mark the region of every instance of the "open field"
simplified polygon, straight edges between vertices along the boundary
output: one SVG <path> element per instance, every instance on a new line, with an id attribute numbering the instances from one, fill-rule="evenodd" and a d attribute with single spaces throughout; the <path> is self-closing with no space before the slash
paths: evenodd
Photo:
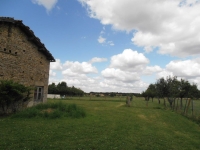
<path id="1" fill-rule="evenodd" d="M 83 149 L 88 150 L 96 150 L 100 149 L 105 150 L 109 149 L 130 150 L 134 149 L 141 150 L 139 149 L 146 150 L 166 149 L 175 150 L 196 150 L 200 149 L 200 126 L 181 115 L 169 110 L 164 109 L 162 103 L 159 105 L 156 100 L 148 102 L 148 107 L 146 106 L 146 102 L 142 99 L 134 98 L 130 107 L 125 106 L 125 97 L 109 98 L 102 98 L 87 97 L 83 98 L 69 98 L 60 101 L 64 103 L 75 104 L 85 109 L 87 117 L 78 119 L 65 118 L 55 119 L 43 119 L 39 118 L 29 119 L 0 118 L 0 149 L 75 149 L 79 150 Z M 49 103 L 54 102 L 59 100 L 48 100 Z"/>

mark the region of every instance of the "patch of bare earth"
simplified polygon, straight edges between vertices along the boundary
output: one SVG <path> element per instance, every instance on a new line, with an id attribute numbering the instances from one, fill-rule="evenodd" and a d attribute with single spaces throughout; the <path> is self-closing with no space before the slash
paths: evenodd
<path id="1" fill-rule="evenodd" d="M 43 113 L 48 112 L 46 113 L 50 113 L 54 111 L 54 109 L 50 108 L 49 108 L 42 110 Z"/>

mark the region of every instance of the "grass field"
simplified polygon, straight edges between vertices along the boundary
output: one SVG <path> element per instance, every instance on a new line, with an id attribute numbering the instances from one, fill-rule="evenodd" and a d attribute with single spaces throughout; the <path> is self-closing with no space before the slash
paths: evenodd
<path id="1" fill-rule="evenodd" d="M 35 118 L 29 119 L 23 119 L 7 117 L 8 118 L 0 118 L 0 149 L 36 149 L 34 150 L 45 149 L 84 150 L 107 150 L 111 149 L 124 150 L 159 150 L 163 149 L 170 150 L 200 150 L 200 126 L 185 117 L 170 110 L 163 109 L 163 105 L 159 105 L 156 101 L 152 102 L 148 102 L 148 107 L 146 106 L 146 102 L 142 99 L 134 98 L 130 107 L 125 107 L 125 98 L 100 98 L 88 97 L 86 98 L 69 98 L 60 101 L 69 104 L 75 104 L 83 108 L 86 112 L 86 117 L 77 119 L 68 118 L 50 119 Z M 48 103 L 51 103 L 60 100 L 48 100 Z"/>

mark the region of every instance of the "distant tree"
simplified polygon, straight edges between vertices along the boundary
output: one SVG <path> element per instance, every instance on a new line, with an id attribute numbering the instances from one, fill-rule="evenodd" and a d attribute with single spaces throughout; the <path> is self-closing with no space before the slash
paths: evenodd
<path id="1" fill-rule="evenodd" d="M 65 82 L 60 82 L 62 83 L 58 83 L 57 88 L 58 92 L 61 96 L 62 97 L 66 95 L 67 93 L 67 83 Z"/>
<path id="2" fill-rule="evenodd" d="M 160 104 L 160 98 L 163 98 L 164 100 L 164 104 L 166 107 L 166 97 L 172 108 L 173 102 L 175 103 L 176 98 L 180 98 L 181 100 L 181 108 L 182 106 L 182 100 L 184 97 L 199 98 L 200 96 L 200 92 L 197 87 L 197 85 L 193 83 L 192 85 L 187 81 L 183 79 L 182 79 L 179 81 L 175 75 L 174 77 L 168 76 L 166 79 L 162 77 L 163 78 L 158 79 L 155 84 L 150 84 L 146 91 L 145 91 L 141 94 L 145 97 L 158 97 L 158 101 Z"/>
<path id="3" fill-rule="evenodd" d="M 176 76 L 172 77 L 168 76 L 170 77 L 167 77 L 166 82 L 166 87 L 167 85 L 166 91 L 167 89 L 166 94 L 166 96 L 168 101 L 168 103 L 169 101 L 171 108 L 174 101 L 175 103 L 175 99 L 179 96 L 180 88 L 180 82 L 178 81 Z"/>
<path id="4" fill-rule="evenodd" d="M 55 83 L 50 84 L 48 87 L 49 88 L 48 91 L 49 94 L 60 94 L 62 96 L 67 96 L 65 95 L 74 96 L 82 96 L 84 95 L 84 91 L 83 91 L 79 88 L 73 87 L 75 86 L 69 87 L 68 87 L 66 82 L 60 82 L 62 83 L 58 83 L 58 85 L 55 85 Z"/>
<path id="5" fill-rule="evenodd" d="M 188 97 L 191 86 L 189 82 L 183 79 L 181 79 L 180 84 L 179 92 L 180 102 L 180 106 L 182 109 L 183 105 L 182 100 L 184 97 Z"/>
<path id="6" fill-rule="evenodd" d="M 151 98 L 152 100 L 153 103 L 153 99 L 156 95 L 156 88 L 155 84 L 150 84 L 146 91 L 145 92 L 147 97 Z"/>
<path id="7" fill-rule="evenodd" d="M 198 100 L 199 96 L 199 92 L 200 93 L 197 87 L 197 84 L 193 83 L 194 84 L 190 85 L 190 88 L 188 93 L 188 97 L 193 98 L 197 98 Z"/>
<path id="8" fill-rule="evenodd" d="M 110 94 L 111 98 L 112 97 L 116 96 L 116 93 L 112 92 Z"/>
<path id="9" fill-rule="evenodd" d="M 167 87 L 166 82 L 164 78 L 160 78 L 160 80 L 159 78 L 155 84 L 157 97 L 158 97 L 158 101 L 160 104 L 160 98 L 163 98 L 164 100 L 164 105 L 166 105 L 165 98 L 165 97 L 167 94 Z"/>
<path id="10" fill-rule="evenodd" d="M 48 88 L 48 93 L 51 94 L 58 94 L 58 90 L 56 85 L 54 84 L 56 83 L 53 83 L 49 85 Z"/>
<path id="11" fill-rule="evenodd" d="M 141 95 L 143 96 L 141 97 L 144 97 L 146 101 L 149 101 L 149 95 L 147 90 L 145 91 L 143 91 Z"/>

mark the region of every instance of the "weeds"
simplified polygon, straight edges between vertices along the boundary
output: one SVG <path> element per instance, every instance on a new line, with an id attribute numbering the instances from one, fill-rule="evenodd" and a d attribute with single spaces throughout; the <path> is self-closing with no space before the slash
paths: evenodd
<path id="1" fill-rule="evenodd" d="M 81 108 L 76 106 L 76 104 L 71 104 L 67 105 L 67 104 L 60 102 L 56 102 L 58 103 L 53 103 L 39 104 L 33 107 L 29 108 L 26 109 L 13 115 L 12 118 L 38 118 L 36 117 L 44 118 L 48 118 L 52 119 L 64 117 L 78 118 L 85 117 L 86 115 L 85 111 Z"/>

